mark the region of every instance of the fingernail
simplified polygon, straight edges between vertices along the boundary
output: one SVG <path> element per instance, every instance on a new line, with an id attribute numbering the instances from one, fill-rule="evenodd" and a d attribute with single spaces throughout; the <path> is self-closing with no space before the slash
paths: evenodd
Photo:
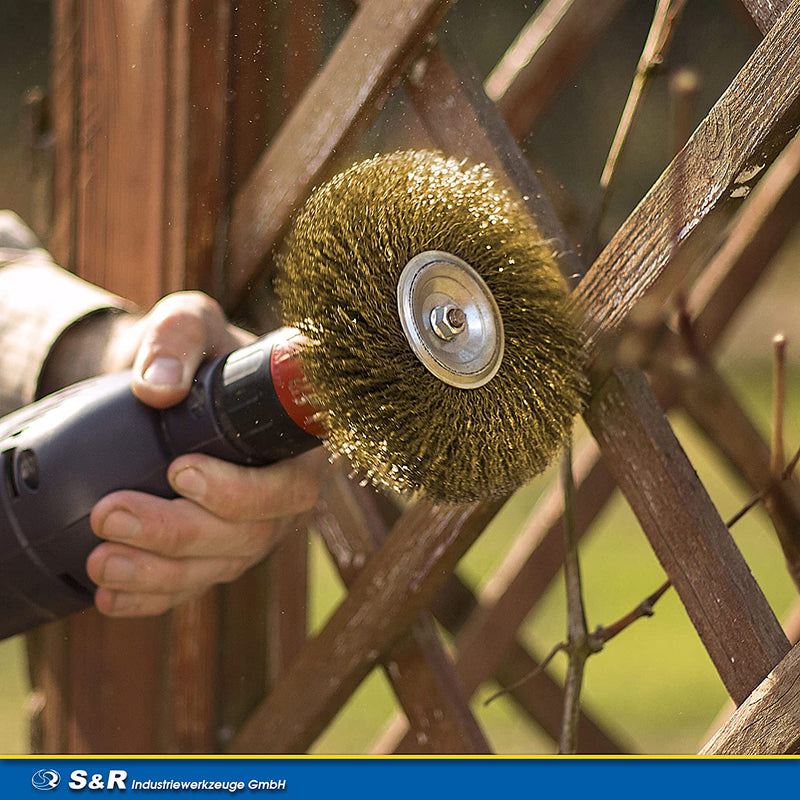
<path id="1" fill-rule="evenodd" d="M 173 487 L 183 496 L 193 499 L 201 499 L 205 496 L 207 489 L 207 482 L 205 476 L 197 468 L 191 467 L 187 467 L 178 471 L 172 478 Z"/>
<path id="2" fill-rule="evenodd" d="M 147 383 L 156 386 L 174 386 L 181 383 L 183 376 L 183 366 L 180 360 L 176 358 L 168 356 L 159 356 L 154 359 L 143 373 L 142 378 Z"/>
<path id="3" fill-rule="evenodd" d="M 135 540 L 139 535 L 141 531 L 141 522 L 136 516 L 125 510 L 115 510 L 110 513 L 103 522 L 100 532 L 100 536 L 105 539 L 123 542 L 129 542 Z"/>
<path id="4" fill-rule="evenodd" d="M 133 561 L 127 558 L 120 556 L 111 556 L 105 563 L 103 571 L 103 583 L 129 583 L 133 581 L 136 575 L 136 567 Z"/>

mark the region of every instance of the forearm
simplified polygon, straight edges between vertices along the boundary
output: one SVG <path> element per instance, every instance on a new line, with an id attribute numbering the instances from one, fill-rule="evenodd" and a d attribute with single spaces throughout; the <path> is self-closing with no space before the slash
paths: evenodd
<path id="1" fill-rule="evenodd" d="M 127 325 L 124 312 L 130 308 L 123 300 L 77 278 L 54 264 L 48 253 L 37 245 L 33 236 L 12 213 L 2 212 L 0 216 L 0 415 L 62 386 L 103 371 L 109 342 L 116 340 L 119 326 Z"/>

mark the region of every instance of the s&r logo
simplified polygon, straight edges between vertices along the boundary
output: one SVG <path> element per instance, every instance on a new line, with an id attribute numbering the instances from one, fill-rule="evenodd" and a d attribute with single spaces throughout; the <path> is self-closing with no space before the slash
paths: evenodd
<path id="1" fill-rule="evenodd" d="M 61 778 L 60 774 L 56 771 L 52 769 L 41 769 L 33 774 L 31 781 L 34 788 L 45 791 L 54 789 L 60 784 Z"/>

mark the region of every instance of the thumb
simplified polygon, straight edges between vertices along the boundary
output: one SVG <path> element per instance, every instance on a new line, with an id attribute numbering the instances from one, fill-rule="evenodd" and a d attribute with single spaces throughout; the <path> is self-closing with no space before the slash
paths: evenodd
<path id="1" fill-rule="evenodd" d="M 162 300 L 142 322 L 146 327 L 134 362 L 132 383 L 134 394 L 145 403 L 157 408 L 164 408 L 179 402 L 187 395 L 198 367 L 206 357 L 214 355 L 225 345 L 229 344 L 225 336 L 225 319 L 218 306 L 208 298 L 194 293 L 181 293 Z"/>

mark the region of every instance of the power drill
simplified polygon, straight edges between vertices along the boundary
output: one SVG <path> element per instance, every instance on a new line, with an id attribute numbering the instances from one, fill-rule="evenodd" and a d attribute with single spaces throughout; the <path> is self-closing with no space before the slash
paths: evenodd
<path id="1" fill-rule="evenodd" d="M 240 464 L 263 465 L 298 454 L 320 444 L 323 431 L 306 396 L 305 384 L 295 353 L 301 339 L 295 329 L 283 328 L 201 367 L 184 402 L 161 411 L 145 405 L 132 394 L 130 371 L 90 379 L 51 395 L 0 420 L 0 640 L 91 605 L 95 588 L 85 571 L 86 558 L 99 541 L 90 530 L 89 517 L 92 507 L 103 496 L 119 489 L 134 489 L 165 497 L 175 496 L 166 478 L 168 464 L 179 454 L 200 452 Z"/>
<path id="2" fill-rule="evenodd" d="M 486 168 L 428 151 L 401 151 L 358 162 L 315 190 L 296 218 L 277 266 L 275 286 L 287 327 L 202 368 L 185 402 L 158 412 L 133 398 L 129 374 L 98 378 L 67 390 L 0 421 L 0 639 L 91 604 L 94 589 L 85 572 L 85 560 L 97 542 L 88 525 L 91 508 L 103 495 L 124 488 L 171 496 L 165 472 L 175 455 L 195 451 L 246 464 L 264 464 L 294 455 L 321 443 L 376 486 L 407 494 L 419 492 L 438 502 L 459 503 L 505 496 L 546 468 L 570 433 L 586 390 L 577 320 L 552 247 L 526 211 Z"/>

